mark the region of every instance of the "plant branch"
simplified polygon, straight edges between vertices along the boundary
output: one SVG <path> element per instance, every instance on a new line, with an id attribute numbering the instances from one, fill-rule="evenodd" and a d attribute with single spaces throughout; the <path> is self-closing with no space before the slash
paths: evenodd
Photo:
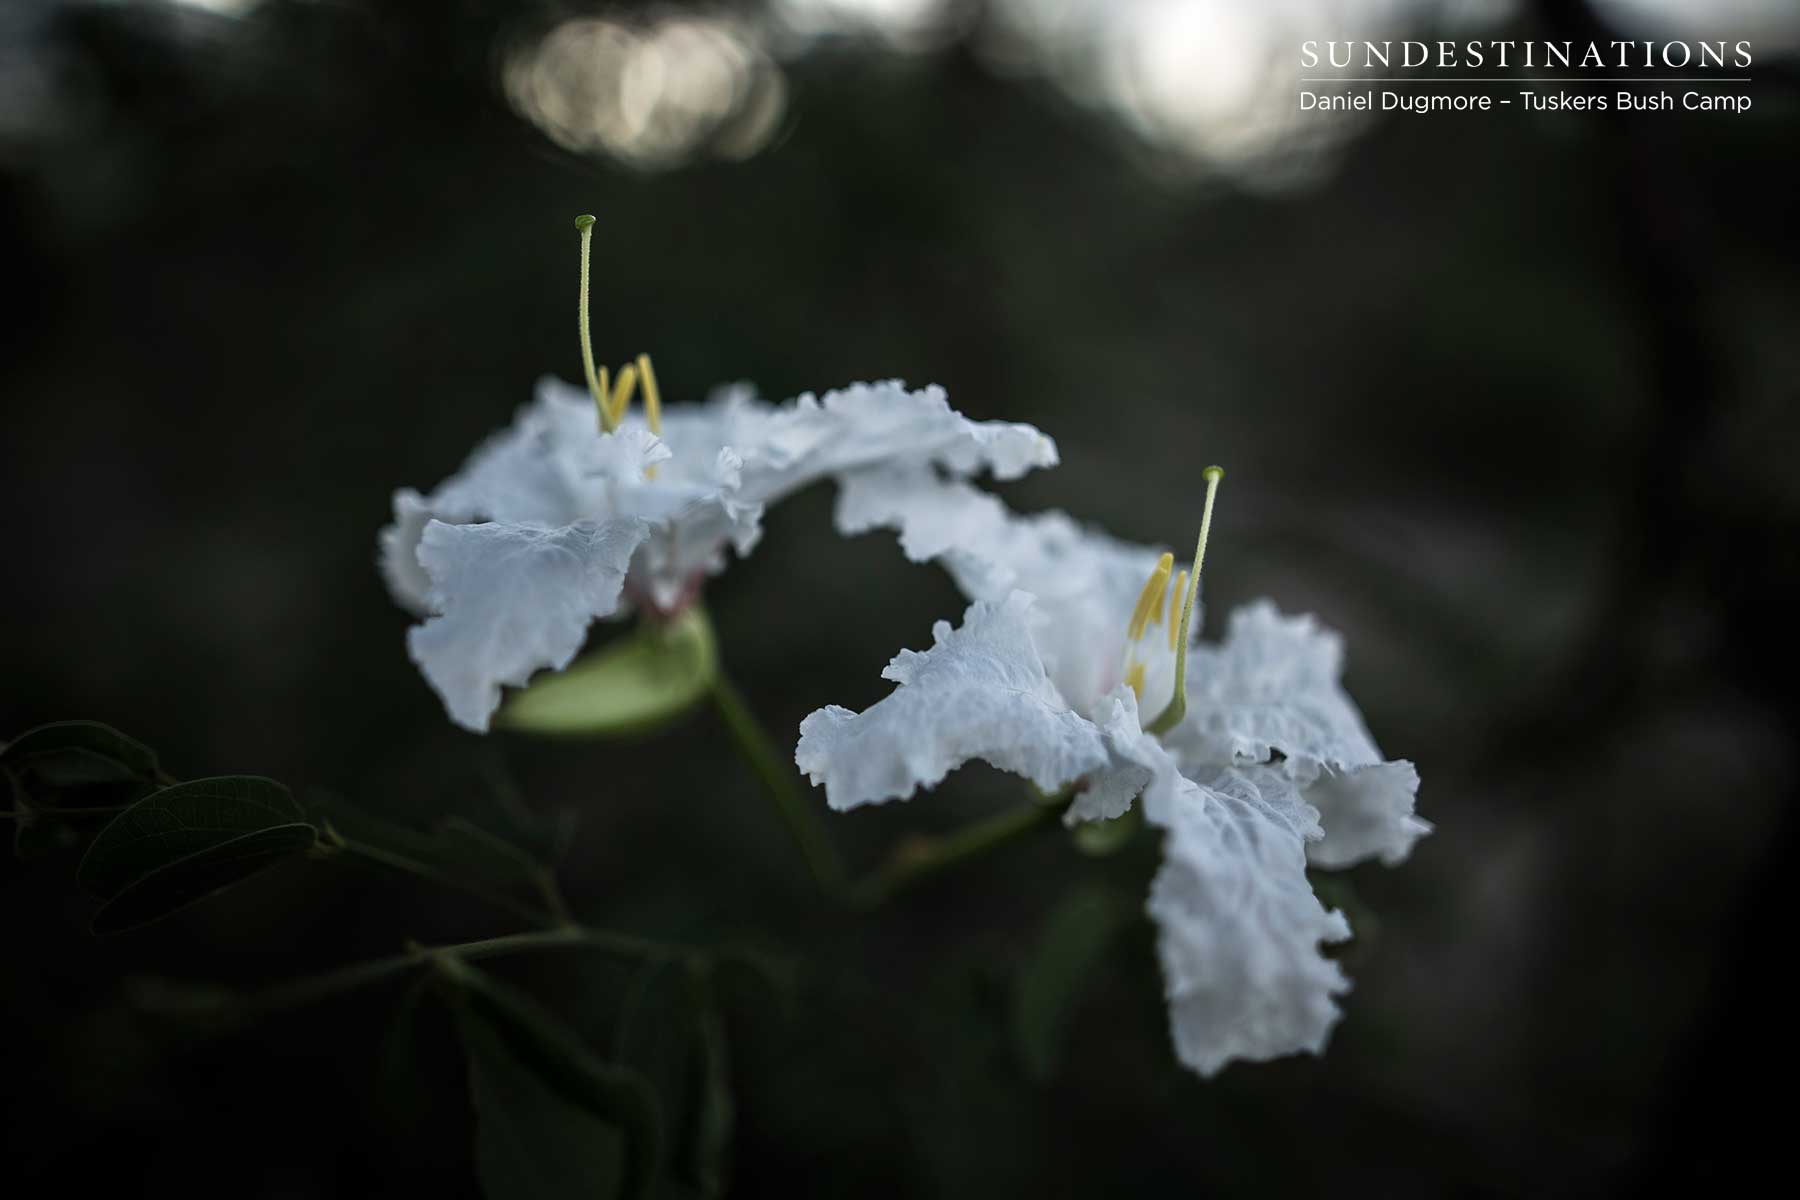
<path id="1" fill-rule="evenodd" d="M 519 953 L 549 950 L 587 950 L 630 962 L 686 961 L 700 952 L 666 943 L 583 927 L 569 927 L 508 935 L 494 938 L 436 947 L 413 945 L 402 953 L 295 980 L 241 996 L 229 996 L 216 1001 L 219 1011 L 259 1013 L 298 1007 L 378 983 L 447 958 L 467 962 Z"/>
<path id="2" fill-rule="evenodd" d="M 578 924 L 564 896 L 553 869 L 541 865 L 536 869 L 535 882 L 549 912 L 559 926 L 576 929 Z"/>
<path id="3" fill-rule="evenodd" d="M 1038 830 L 1056 825 L 1062 808 L 1052 796 L 1036 804 L 1006 811 L 970 824 L 942 837 L 914 837 L 899 843 L 885 864 L 855 887 L 851 897 L 860 907 L 876 906 L 911 885 L 1021 839 Z"/>
<path id="4" fill-rule="evenodd" d="M 8 810 L 0 810 L 0 818 L 25 821 L 38 818 L 64 816 L 86 816 L 115 815 L 125 810 L 129 805 L 114 806 L 70 807 L 53 807 L 33 808 L 28 811 Z"/>
<path id="5" fill-rule="evenodd" d="M 839 857 L 820 824 L 815 811 L 796 785 L 797 770 L 784 760 L 734 685 L 722 670 L 715 673 L 711 686 L 712 697 L 738 748 L 759 779 L 780 814 L 820 890 L 828 896 L 836 898 L 845 896 L 847 877 Z"/>
<path id="6" fill-rule="evenodd" d="M 478 882 L 458 878 L 430 864 L 376 846 L 346 838 L 327 822 L 323 830 L 325 843 L 341 851 L 387 867 L 433 881 L 441 885 L 473 895 L 534 924 L 553 927 L 567 925 L 566 910 L 560 914 L 540 909 Z"/>

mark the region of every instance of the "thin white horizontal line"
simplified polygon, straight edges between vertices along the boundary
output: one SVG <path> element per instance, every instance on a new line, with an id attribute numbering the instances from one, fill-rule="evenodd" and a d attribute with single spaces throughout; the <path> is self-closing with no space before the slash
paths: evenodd
<path id="1" fill-rule="evenodd" d="M 1301 77 L 1301 82 L 1371 82 L 1394 83 L 1466 83 L 1481 82 L 1542 83 L 1546 82 L 1604 84 L 1635 82 L 1640 83 L 1750 83 L 1750 77 L 1714 77 L 1700 78 L 1678 77 L 1464 77 L 1431 76 L 1427 77 Z"/>

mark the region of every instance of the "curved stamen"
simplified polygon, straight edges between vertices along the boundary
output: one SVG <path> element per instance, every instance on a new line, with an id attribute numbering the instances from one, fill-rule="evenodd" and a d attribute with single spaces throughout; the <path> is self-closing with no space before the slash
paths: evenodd
<path id="1" fill-rule="evenodd" d="M 643 390 L 646 423 L 651 432 L 660 436 L 662 429 L 660 413 L 660 395 L 650 357 L 647 353 L 640 353 L 636 360 L 637 374 Z M 646 479 L 655 479 L 658 467 L 651 465 L 645 471 Z"/>
<path id="2" fill-rule="evenodd" d="M 1141 591 L 1128 624 L 1128 635 L 1122 679 L 1133 691 L 1141 702 L 1146 680 L 1147 667 L 1145 661 L 1138 657 L 1138 645 L 1150 627 L 1161 620 L 1163 598 L 1167 591 L 1173 564 L 1173 554 L 1163 553 Z"/>
<path id="3" fill-rule="evenodd" d="M 1185 676 L 1193 610 L 1199 587 L 1216 494 L 1224 473 L 1220 466 L 1208 466 L 1203 472 L 1207 485 L 1201 524 L 1188 587 L 1183 603 L 1177 637 L 1174 689 L 1168 705 L 1146 729 L 1150 734 L 1162 734 L 1175 727 L 1184 718 L 1186 709 Z"/>
<path id="4" fill-rule="evenodd" d="M 574 220 L 580 236 L 580 273 L 578 319 L 580 345 L 582 354 L 585 380 L 596 407 L 599 422 L 603 432 L 610 432 L 617 426 L 617 419 L 610 413 L 608 380 L 605 368 L 597 368 L 591 343 L 589 304 L 592 229 L 597 219 L 591 214 L 582 214 Z"/>
<path id="5" fill-rule="evenodd" d="M 637 374 L 644 393 L 645 414 L 647 424 L 651 432 L 660 435 L 662 431 L 660 412 L 660 395 L 650 357 L 647 353 L 640 353 L 636 360 Z"/>
<path id="6" fill-rule="evenodd" d="M 628 364 L 620 369 L 615 387 L 611 397 L 609 431 L 617 428 L 629 407 L 630 401 L 638 380 L 638 372 L 634 365 Z"/>
<path id="7" fill-rule="evenodd" d="M 1173 567 L 1173 554 L 1165 553 L 1161 557 L 1142 590 L 1128 625 L 1128 640 L 1134 642 L 1142 638 L 1154 615 L 1160 616 L 1162 602 Z"/>

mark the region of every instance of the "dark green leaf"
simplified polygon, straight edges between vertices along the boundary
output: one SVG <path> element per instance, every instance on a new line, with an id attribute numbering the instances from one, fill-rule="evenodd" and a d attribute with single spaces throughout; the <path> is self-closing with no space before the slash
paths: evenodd
<path id="1" fill-rule="evenodd" d="M 268 779 L 245 776 L 198 780 L 167 787 L 137 802 L 118 815 L 98 834 L 77 871 L 82 886 L 106 902 L 93 921 L 95 933 L 110 933 L 132 928 L 166 916 L 313 845 L 317 835 L 285 787 Z"/>
<path id="2" fill-rule="evenodd" d="M 666 1119 L 667 1139 L 675 1148 L 669 1156 L 677 1166 L 685 1166 L 689 1117 L 696 1103 L 695 996 L 682 963 L 668 960 L 643 964 L 633 975 L 622 998 L 614 1023 L 611 1059 L 638 1072 L 654 1090 Z"/>
<path id="3" fill-rule="evenodd" d="M 469 1086 L 476 1117 L 475 1165 L 483 1194 L 490 1200 L 554 1200 L 619 1196 L 623 1189 L 625 1150 L 623 1133 L 590 1108 L 553 1088 L 512 1055 L 493 1029 L 472 1016 L 461 1021 L 462 1037 L 469 1061 Z"/>
<path id="4" fill-rule="evenodd" d="M 91 893 L 108 901 L 145 876 L 251 834 L 305 823 L 305 815 L 286 787 L 270 779 L 248 776 L 228 776 L 186 782 L 165 788 L 135 803 L 111 821 L 93 841 L 78 870 L 78 882 Z M 199 876 L 210 876 L 212 870 L 244 854 L 248 864 L 277 846 L 297 842 L 300 834 L 290 829 L 278 837 L 238 847 L 234 852 L 190 864 Z"/>
<path id="5" fill-rule="evenodd" d="M 54 788 L 130 781 L 157 782 L 160 771 L 156 754 L 146 746 L 102 723 L 86 721 L 68 721 L 46 724 L 27 731 L 0 750 L 0 762 L 19 771 L 28 770 Z"/>
<path id="6" fill-rule="evenodd" d="M 156 868 L 129 883 L 100 908 L 91 925 L 96 934 L 117 933 L 163 918 L 246 878 L 279 861 L 310 849 L 316 840 L 316 830 L 310 824 L 296 823 L 256 831 L 223 841 Z"/>
<path id="7" fill-rule="evenodd" d="M 654 1178 L 660 1154 L 660 1120 L 652 1087 L 635 1071 L 600 1061 L 565 1025 L 530 998 L 492 977 L 459 963 L 452 974 L 459 986 L 458 1023 L 469 1058 L 471 1092 L 477 1116 L 476 1156 L 483 1192 L 491 1200 L 557 1200 L 561 1197 L 644 1196 Z"/>
<path id="8" fill-rule="evenodd" d="M 1027 1075 L 1040 1083 L 1053 1077 L 1060 1064 L 1067 1028 L 1111 939 L 1123 922 L 1126 907 L 1110 894 L 1096 887 L 1078 889 L 1063 899 L 1050 914 L 1035 945 L 1030 949 L 1014 980 L 1012 1022 L 1014 1046 Z"/>
<path id="9" fill-rule="evenodd" d="M 663 627 L 645 623 L 635 633 L 610 644 L 559 673 L 545 673 L 523 690 L 513 694 L 497 714 L 496 725 L 510 730 L 552 736 L 632 736 L 670 722 L 707 698 L 718 668 L 714 636 L 704 612 L 696 606 Z"/>
<path id="10" fill-rule="evenodd" d="M 382 1102 L 378 1107 L 382 1119 L 394 1133 L 409 1134 L 422 1129 L 425 1116 L 434 1106 L 420 1069 L 423 1049 L 418 1026 L 424 997 L 432 981 L 429 975 L 419 975 L 406 987 L 389 1023 L 376 1064 L 376 1086 Z"/>
<path id="11" fill-rule="evenodd" d="M 371 814 L 337 797 L 310 797 L 308 808 L 313 819 L 330 826 L 349 840 L 368 844 L 464 876 L 474 877 L 502 888 L 520 885 L 534 886 L 544 867 L 528 850 L 461 817 L 446 818 L 430 831 L 424 831 Z"/>

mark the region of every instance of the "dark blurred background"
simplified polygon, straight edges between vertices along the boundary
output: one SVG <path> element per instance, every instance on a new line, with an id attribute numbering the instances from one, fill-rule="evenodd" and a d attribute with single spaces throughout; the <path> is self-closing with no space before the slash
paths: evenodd
<path id="1" fill-rule="evenodd" d="M 536 809 L 580 812 L 564 883 L 592 924 L 694 941 L 743 940 L 794 956 L 800 985 L 786 1007 L 746 985 L 729 1003 L 738 1120 L 730 1182 L 738 1195 L 1595 1194 L 1723 1183 L 1776 1149 L 1785 1124 L 1787 868 L 1796 767 L 1792 667 L 1800 278 L 1793 186 L 1800 18 L 1788 3 L 1546 3 L 791 0 L 735 7 L 257 0 L 89 3 L 13 0 L 0 13 L 0 257 L 6 289 L 0 500 L 15 517 L 5 556 L 0 737 L 57 717 L 100 718 L 153 744 L 178 776 L 257 771 L 415 821 L 475 804 L 503 772 Z M 599 213 L 594 321 L 602 359 L 652 351 L 671 402 L 744 378 L 772 397 L 884 376 L 942 384 L 966 414 L 1031 421 L 1059 438 L 1064 465 L 1004 489 L 1020 508 L 1065 507 L 1126 537 L 1182 545 L 1196 525 L 1198 466 L 1228 466 L 1207 574 L 1212 632 L 1229 606 L 1264 594 L 1346 632 L 1349 683 L 1385 751 L 1419 763 L 1422 812 L 1439 827 L 1403 868 L 1354 870 L 1353 991 L 1328 1053 L 1194 1078 L 1173 1061 L 1148 922 L 1136 915 L 1090 973 L 1055 1071 L 1023 1065 L 1007 1026 L 1018 973 L 1057 902 L 1079 888 L 1139 914 L 1156 847 L 1095 861 L 1048 835 L 856 920 L 825 908 L 715 718 L 705 711 L 644 743 L 541 744 L 459 733 L 411 665 L 372 556 L 392 488 L 435 485 L 550 372 L 576 377 L 574 213 Z M 474 1193 L 468 1106 L 449 1022 L 427 1009 L 410 1068 L 384 1049 L 398 988 L 363 993 L 226 1035 L 170 1025 L 133 1007 L 126 981 L 147 974 L 252 985 L 427 943 L 514 929 L 481 906 L 346 864 L 298 862 L 143 933 L 93 940 L 68 857 L 0 867 L 9 934 L 4 993 L 6 1191 L 271 1196 Z M 1301 38 L 1442 36 L 1754 38 L 1751 114 L 1302 118 L 1293 104 Z M 824 487 L 772 511 L 764 545 L 708 589 L 728 665 L 784 745 L 810 709 L 878 699 L 880 666 L 962 605 L 937 570 L 906 565 L 888 536 L 838 540 Z M 830 821 L 859 868 L 909 831 L 946 829 L 1017 797 L 1003 777 L 971 769 L 932 797 Z M 501 965 L 590 1030 L 612 1020 L 622 980 L 569 956 Z"/>

